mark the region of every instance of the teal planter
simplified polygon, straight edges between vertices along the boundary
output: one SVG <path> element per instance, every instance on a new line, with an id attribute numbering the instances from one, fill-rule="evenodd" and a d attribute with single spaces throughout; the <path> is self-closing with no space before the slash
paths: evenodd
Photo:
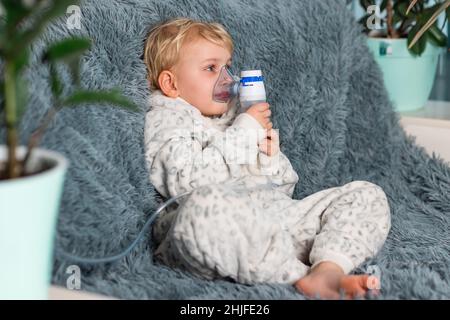
<path id="1" fill-rule="evenodd" d="M 407 39 L 396 39 L 376 38 L 368 37 L 368 45 L 381 69 L 383 73 L 385 86 L 396 111 L 400 112 L 416 110 L 424 107 L 428 99 L 432 89 L 436 73 L 438 58 L 441 48 L 427 42 L 426 49 L 422 55 L 417 57 L 412 55 L 407 48 Z"/>
<path id="2" fill-rule="evenodd" d="M 32 168 L 38 167 L 43 163 L 51 164 L 51 168 L 41 173 L 27 177 L 10 180 L 0 180 L 0 254 L 1 258 L 0 269 L 0 299 L 47 299 L 53 262 L 52 258 L 57 217 L 64 179 L 68 164 L 64 157 L 57 153 L 41 149 L 36 149 L 30 163 Z M 0 162 L 4 162 L 6 155 L 6 146 L 0 146 Z M 22 146 L 18 151 L 18 156 L 23 157 L 26 149 Z"/>

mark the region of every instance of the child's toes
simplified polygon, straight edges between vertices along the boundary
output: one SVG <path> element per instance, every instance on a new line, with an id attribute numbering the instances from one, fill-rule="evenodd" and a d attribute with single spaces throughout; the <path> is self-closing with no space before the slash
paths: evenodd
<path id="1" fill-rule="evenodd" d="M 353 275 L 349 276 L 345 276 L 341 281 L 341 289 L 345 290 L 346 297 L 351 299 L 353 298 L 360 297 L 364 297 L 367 292 L 368 288 L 367 286 L 369 275 Z"/>

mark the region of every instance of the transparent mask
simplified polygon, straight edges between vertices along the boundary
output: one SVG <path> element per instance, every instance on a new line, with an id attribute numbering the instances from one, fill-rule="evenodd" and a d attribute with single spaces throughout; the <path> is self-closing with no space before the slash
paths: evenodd
<path id="1" fill-rule="evenodd" d="M 238 95 L 239 89 L 240 77 L 233 75 L 230 70 L 227 66 L 222 66 L 219 76 L 215 84 L 213 91 L 213 100 L 220 103 L 229 103 L 232 99 Z"/>

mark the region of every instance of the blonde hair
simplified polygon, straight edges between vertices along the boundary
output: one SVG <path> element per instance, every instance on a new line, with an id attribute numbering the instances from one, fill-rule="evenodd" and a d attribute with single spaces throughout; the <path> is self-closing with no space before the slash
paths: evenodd
<path id="1" fill-rule="evenodd" d="M 231 36 L 220 23 L 202 22 L 187 18 L 175 18 L 161 23 L 151 29 L 145 42 L 144 57 L 144 61 L 147 67 L 147 76 L 152 90 L 159 89 L 158 77 L 163 70 L 168 70 L 174 66 L 178 60 L 181 47 L 187 39 L 194 39 L 201 37 L 215 44 L 223 46 L 227 48 L 232 53 L 234 48 Z"/>

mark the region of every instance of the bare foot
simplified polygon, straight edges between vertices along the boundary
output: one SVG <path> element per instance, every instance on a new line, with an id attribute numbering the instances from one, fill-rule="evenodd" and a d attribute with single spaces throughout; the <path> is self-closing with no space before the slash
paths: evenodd
<path id="1" fill-rule="evenodd" d="M 342 269 L 336 264 L 332 262 L 322 262 L 313 268 L 308 275 L 302 278 L 295 283 L 295 286 L 297 290 L 308 297 L 326 299 L 339 299 L 341 290 L 343 290 L 346 299 L 352 299 L 358 297 L 364 297 L 368 290 L 368 284 L 370 280 L 372 284 L 378 280 L 372 276 L 366 275 L 345 275 Z"/>

